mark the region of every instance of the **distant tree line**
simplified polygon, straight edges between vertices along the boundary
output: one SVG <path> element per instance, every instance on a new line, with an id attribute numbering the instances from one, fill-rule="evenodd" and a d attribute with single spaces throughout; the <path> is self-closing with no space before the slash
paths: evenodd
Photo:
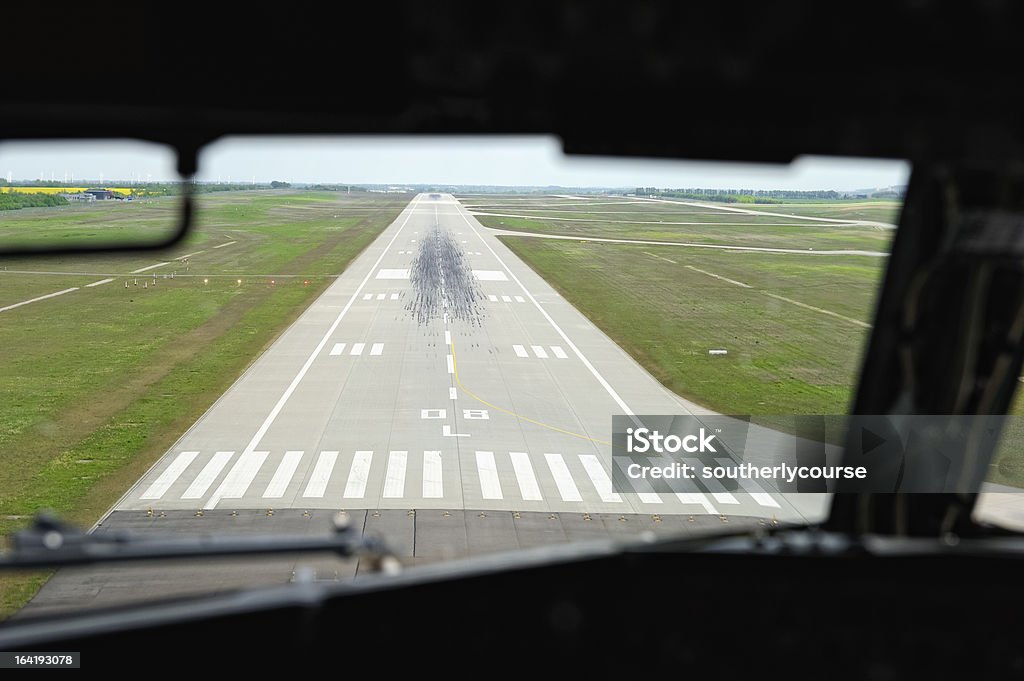
<path id="1" fill-rule="evenodd" d="M 676 198 L 683 198 L 730 203 L 751 203 L 766 204 L 781 203 L 787 200 L 834 200 L 847 197 L 845 194 L 832 190 L 815 190 L 809 191 L 787 190 L 720 189 L 689 188 L 681 189 L 665 189 L 653 187 L 636 187 L 636 194 L 642 196 L 660 196 Z"/>
<path id="2" fill-rule="evenodd" d="M 13 210 L 32 207 L 45 207 L 65 205 L 69 202 L 66 199 L 58 194 L 26 193 L 5 192 L 0 194 L 0 211 L 5 210 Z"/>

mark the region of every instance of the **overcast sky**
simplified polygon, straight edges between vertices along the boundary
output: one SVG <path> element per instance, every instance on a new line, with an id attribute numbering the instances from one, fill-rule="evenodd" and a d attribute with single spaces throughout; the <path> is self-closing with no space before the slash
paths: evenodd
<path id="1" fill-rule="evenodd" d="M 213 144 L 200 156 L 200 181 L 267 182 L 271 181 L 384 184 L 442 184 L 627 187 L 644 186 L 773 189 L 826 189 L 847 190 L 905 184 L 910 171 L 907 162 L 801 157 L 789 166 L 563 156 L 556 137 L 349 137 L 229 138 Z M 160 146 L 134 142 L 52 142 L 38 143 L 0 142 L 0 173 L 16 180 L 39 179 L 166 180 L 175 178 L 173 153 Z"/>

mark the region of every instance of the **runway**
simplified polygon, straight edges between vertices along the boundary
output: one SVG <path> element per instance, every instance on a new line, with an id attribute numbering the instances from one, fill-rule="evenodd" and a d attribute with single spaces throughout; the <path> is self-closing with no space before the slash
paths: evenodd
<path id="1" fill-rule="evenodd" d="M 420 194 L 384 232 L 116 505 L 115 511 L 156 511 L 256 509 L 447 509 L 638 514 L 724 514 L 801 520 L 804 514 L 783 497 L 753 486 L 742 488 L 705 487 L 696 479 L 675 494 L 614 491 L 611 486 L 611 415 L 711 413 L 670 393 L 518 258 L 449 195 Z"/>

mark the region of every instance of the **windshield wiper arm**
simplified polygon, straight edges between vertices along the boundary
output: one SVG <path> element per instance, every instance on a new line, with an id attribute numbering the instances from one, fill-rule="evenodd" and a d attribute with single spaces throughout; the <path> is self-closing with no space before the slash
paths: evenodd
<path id="1" fill-rule="evenodd" d="M 367 559 L 375 569 L 391 572 L 399 570 L 399 561 L 380 539 L 361 536 L 354 531 L 347 515 L 338 512 L 332 519 L 331 532 L 320 536 L 265 535 L 242 536 L 228 535 L 164 536 L 126 532 L 108 532 L 100 534 L 88 534 L 47 514 L 38 514 L 32 526 L 13 535 L 13 550 L 0 554 L 0 569 L 46 568 L 99 563 L 209 557 L 324 552 L 347 558 Z"/>

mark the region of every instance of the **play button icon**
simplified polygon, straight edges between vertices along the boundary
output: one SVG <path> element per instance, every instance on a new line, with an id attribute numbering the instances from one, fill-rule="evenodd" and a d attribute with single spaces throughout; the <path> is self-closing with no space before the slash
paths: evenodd
<path id="1" fill-rule="evenodd" d="M 868 429 L 862 426 L 861 429 L 861 454 L 867 454 L 885 443 L 885 439 Z"/>

